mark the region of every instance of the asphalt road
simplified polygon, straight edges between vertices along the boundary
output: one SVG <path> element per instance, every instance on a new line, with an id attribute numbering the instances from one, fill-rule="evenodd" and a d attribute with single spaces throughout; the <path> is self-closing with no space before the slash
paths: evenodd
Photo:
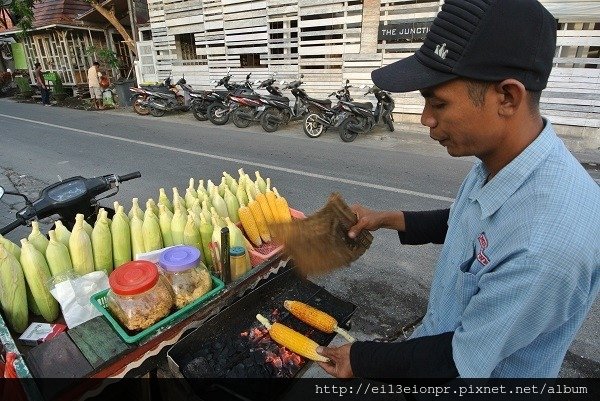
<path id="1" fill-rule="evenodd" d="M 158 199 L 158 188 L 165 187 L 169 193 L 174 185 L 184 194 L 190 177 L 218 182 L 224 170 L 234 175 L 240 167 L 253 176 L 256 169 L 271 180 L 292 207 L 309 214 L 319 209 L 332 191 L 340 192 L 348 203 L 360 203 L 376 209 L 423 210 L 448 207 L 474 159 L 449 157 L 445 150 L 422 133 L 401 131 L 389 134 L 382 128 L 349 144 L 342 142 L 334 131 L 316 139 L 307 139 L 298 123 L 274 134 L 266 134 L 257 126 L 241 131 L 230 124 L 221 127 L 195 121 L 191 114 L 159 118 L 137 116 L 128 112 L 88 112 L 0 100 L 0 153 L 1 185 L 11 185 L 32 194 L 58 179 L 78 175 L 89 177 L 111 173 L 123 174 L 139 170 L 143 178 L 125 183 L 115 198 L 129 209 L 132 197 Z M 415 247 L 399 245 L 397 233 L 387 230 L 376 231 L 372 248 L 350 267 L 313 280 L 333 293 L 356 304 L 358 309 L 353 320 L 353 331 L 359 339 L 370 339 L 391 333 L 424 313 L 433 269 L 441 247 L 432 245 Z M 567 356 L 560 375 L 566 377 L 600 377 L 600 308 L 598 300 Z M 0 201 L 0 225 L 9 222 L 12 209 L 22 206 L 7 197 Z M 7 236 L 16 242 L 28 232 L 22 229 Z"/>

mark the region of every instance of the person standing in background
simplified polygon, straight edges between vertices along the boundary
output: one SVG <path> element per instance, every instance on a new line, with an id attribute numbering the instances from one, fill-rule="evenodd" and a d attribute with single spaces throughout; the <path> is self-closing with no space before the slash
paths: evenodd
<path id="1" fill-rule="evenodd" d="M 90 96 L 93 102 L 96 109 L 104 109 L 102 101 L 102 89 L 100 85 L 101 72 L 99 70 L 99 62 L 95 61 L 89 69 L 87 74 Z"/>
<path id="2" fill-rule="evenodd" d="M 45 82 L 42 71 L 41 65 L 38 61 L 35 65 L 34 75 L 36 83 L 40 91 L 42 104 L 45 106 L 51 106 L 50 101 L 50 91 Z"/>

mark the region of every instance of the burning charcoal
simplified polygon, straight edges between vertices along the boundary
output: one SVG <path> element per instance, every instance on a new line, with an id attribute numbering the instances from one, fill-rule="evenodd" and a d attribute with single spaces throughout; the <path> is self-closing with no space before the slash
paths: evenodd
<path id="1" fill-rule="evenodd" d="M 255 366 L 255 363 L 253 358 L 252 357 L 248 357 L 241 363 L 247 368 L 254 366 Z"/>
<path id="2" fill-rule="evenodd" d="M 263 353 L 260 351 L 251 352 L 252 358 L 255 364 L 259 365 L 263 363 L 265 359 Z"/>
<path id="3" fill-rule="evenodd" d="M 218 352 L 218 351 L 222 350 L 224 346 L 221 342 L 218 341 L 213 343 L 213 349 Z"/>

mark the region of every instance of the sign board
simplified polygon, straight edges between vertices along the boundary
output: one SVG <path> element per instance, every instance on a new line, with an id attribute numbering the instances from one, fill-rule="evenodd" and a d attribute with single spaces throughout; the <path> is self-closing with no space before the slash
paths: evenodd
<path id="1" fill-rule="evenodd" d="M 14 68 L 18 70 L 19 69 L 28 69 L 27 60 L 25 55 L 25 51 L 24 47 L 22 43 L 11 43 L 11 49 L 14 62 Z"/>
<path id="2" fill-rule="evenodd" d="M 380 23 L 378 33 L 378 41 L 396 42 L 400 41 L 405 42 L 420 42 L 424 40 L 431 26 L 433 21 L 421 21 L 423 22 L 418 22 L 395 24 L 386 24 Z"/>

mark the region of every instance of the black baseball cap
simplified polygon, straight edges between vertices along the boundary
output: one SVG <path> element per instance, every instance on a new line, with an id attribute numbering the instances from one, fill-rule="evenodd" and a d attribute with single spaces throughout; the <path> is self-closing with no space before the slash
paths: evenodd
<path id="1" fill-rule="evenodd" d="M 372 72 L 372 81 L 380 88 L 393 92 L 407 92 L 432 87 L 458 77 L 487 81 L 498 81 L 510 78 L 518 79 L 529 91 L 540 91 L 546 87 L 556 49 L 556 21 L 552 14 L 536 0 L 446 0 L 434 21 L 420 49 L 413 55 Z"/>

